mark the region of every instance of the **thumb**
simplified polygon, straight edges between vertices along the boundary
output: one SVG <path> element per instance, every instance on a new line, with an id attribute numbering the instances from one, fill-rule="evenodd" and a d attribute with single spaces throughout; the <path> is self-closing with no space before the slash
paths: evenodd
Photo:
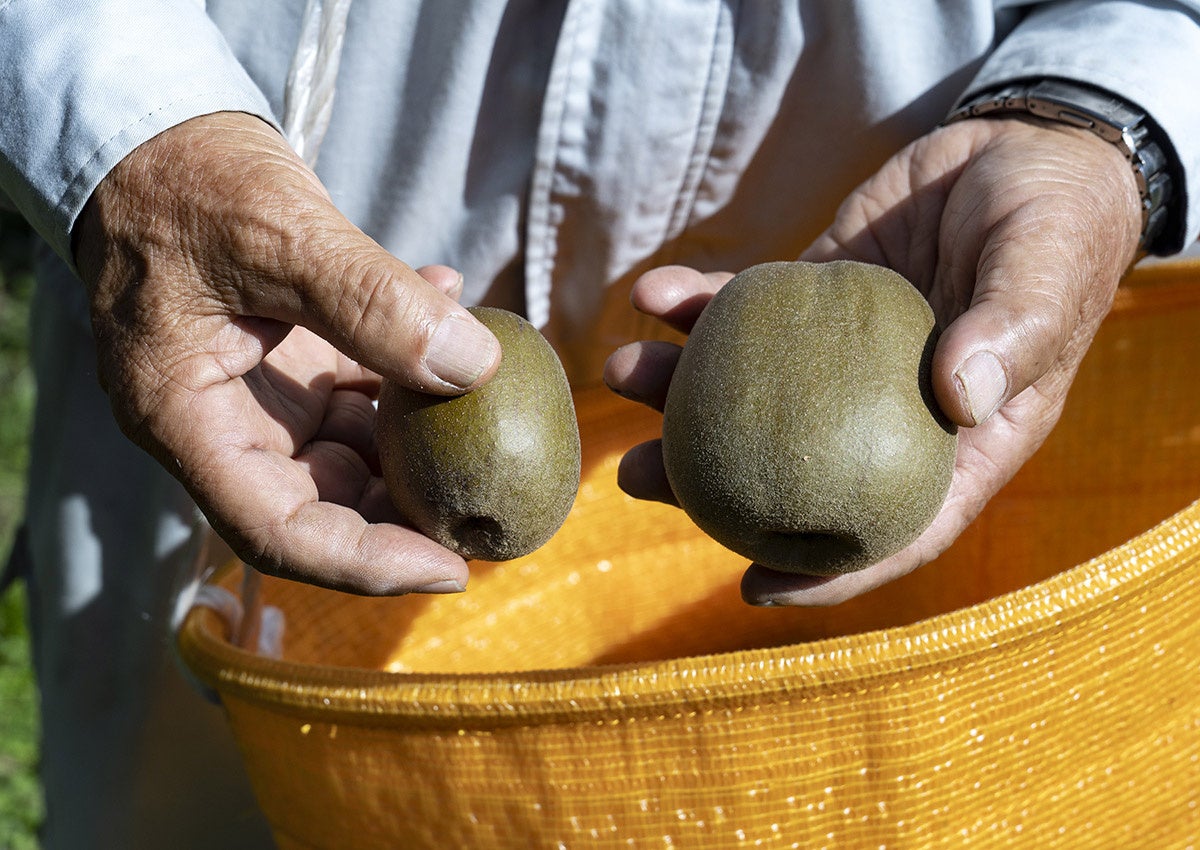
<path id="1" fill-rule="evenodd" d="M 425 267 L 419 273 L 392 256 L 359 231 L 347 234 L 338 251 L 323 254 L 320 262 L 304 262 L 299 287 L 306 296 L 295 321 L 324 337 L 353 359 L 391 381 L 430 393 L 457 394 L 486 382 L 498 368 L 501 353 L 497 339 L 482 323 L 456 302 L 461 276 L 444 266 Z"/>
<path id="2" fill-rule="evenodd" d="M 500 346 L 494 335 L 455 300 L 461 293 L 462 275 L 446 266 L 432 265 L 415 270 L 396 258 L 346 218 L 335 205 L 316 175 L 277 137 L 258 122 L 253 125 L 254 141 L 270 151 L 246 183 L 255 188 L 270 176 L 273 192 L 257 192 L 251 204 L 236 210 L 238 222 L 250 222 L 249 236 L 236 239 L 234 254 L 250 264 L 251 277 L 264 287 L 247 290 L 245 273 L 235 275 L 245 306 L 261 315 L 304 326 L 365 367 L 398 384 L 431 393 L 455 395 L 485 383 L 500 365 Z M 246 133 L 240 133 L 236 139 L 245 145 Z"/>
<path id="3" fill-rule="evenodd" d="M 254 355 L 275 345 L 288 324 L 304 326 L 374 372 L 402 384 L 435 393 L 456 394 L 485 382 L 497 368 L 501 352 L 494 336 L 456 302 L 458 273 L 444 267 L 427 267 L 423 276 L 391 255 L 339 212 L 322 184 L 276 132 L 258 118 L 240 113 L 218 113 L 187 121 L 142 144 L 113 170 L 97 189 L 80 224 L 78 257 L 99 306 L 110 313 L 132 279 L 160 280 L 151 299 L 148 288 L 140 286 L 136 297 L 146 299 L 152 334 L 161 338 L 164 327 L 178 327 L 181 304 L 199 318 L 207 310 L 242 319 L 267 319 L 283 324 L 262 333 L 263 323 L 249 322 L 259 340 Z"/>
<path id="4" fill-rule="evenodd" d="M 1112 302 L 1119 280 L 1134 258 L 1141 226 L 1141 207 L 1129 164 L 1115 149 L 1086 130 L 1036 122 L 1000 121 L 965 128 L 969 132 L 987 130 L 990 135 L 950 191 L 943 217 L 931 302 L 944 318 L 969 297 L 969 307 L 946 327 L 933 357 L 934 392 L 943 410 L 956 423 L 968 427 L 982 424 L 1011 399 L 1032 387 L 1058 410 L 1083 357 Z"/>
<path id="5" fill-rule="evenodd" d="M 982 264 L 969 308 L 950 324 L 941 335 L 933 357 L 932 376 L 935 396 L 944 413 L 959 426 L 973 427 L 984 423 L 1012 398 L 1037 383 L 1041 392 L 1057 399 L 1064 394 L 1092 337 L 1111 303 L 1116 279 L 1109 284 L 1072 273 L 1072 264 L 1060 254 L 1052 260 L 1025 242 L 1020 250 L 1004 247 L 995 253 L 993 262 Z"/>

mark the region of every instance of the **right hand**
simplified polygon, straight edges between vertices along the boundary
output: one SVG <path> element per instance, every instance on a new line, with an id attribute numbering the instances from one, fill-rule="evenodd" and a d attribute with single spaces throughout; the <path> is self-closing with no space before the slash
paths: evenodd
<path id="1" fill-rule="evenodd" d="M 468 570 L 463 559 L 401 524 L 380 477 L 372 433 L 379 376 L 432 393 L 455 395 L 487 382 L 499 364 L 500 346 L 488 330 L 456 302 L 462 276 L 443 265 L 413 271 L 343 218 L 317 179 L 270 126 L 248 114 L 220 113 L 186 121 L 136 148 L 101 182 L 74 230 L 77 267 L 89 289 L 100 376 L 122 430 L 181 481 L 215 528 L 243 560 L 266 573 L 370 595 L 462 590 Z"/>

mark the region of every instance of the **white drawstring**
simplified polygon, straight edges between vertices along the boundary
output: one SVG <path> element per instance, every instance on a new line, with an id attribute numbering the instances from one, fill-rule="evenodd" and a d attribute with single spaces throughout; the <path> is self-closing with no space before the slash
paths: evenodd
<path id="1" fill-rule="evenodd" d="M 287 79 L 284 100 L 283 132 L 291 145 L 310 167 L 315 167 L 320 147 L 331 116 L 336 82 L 351 0 L 308 0 L 304 13 L 300 34 Z"/>

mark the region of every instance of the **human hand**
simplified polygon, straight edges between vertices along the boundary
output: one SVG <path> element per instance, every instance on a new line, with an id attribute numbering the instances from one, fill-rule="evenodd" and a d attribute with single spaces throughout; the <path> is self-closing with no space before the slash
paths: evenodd
<path id="1" fill-rule="evenodd" d="M 863 571 L 832 577 L 797 576 L 751 565 L 742 581 L 742 595 L 753 604 L 826 605 L 846 600 L 906 574 L 944 551 L 1042 443 L 1057 421 L 1078 366 L 1111 302 L 1119 279 L 1134 259 L 1141 225 L 1139 201 L 1130 166 L 1112 146 L 1083 131 L 1028 119 L 966 120 L 934 131 L 897 154 L 845 201 L 832 224 L 800 258 L 810 261 L 853 259 L 892 267 L 913 282 L 931 303 L 943 332 L 933 358 L 932 378 L 938 405 L 960 428 L 956 468 L 944 507 L 926 531 L 903 551 Z M 687 333 L 709 298 L 730 276 L 670 267 L 651 271 L 634 284 L 634 307 Z M 669 343 L 639 342 L 617 350 L 606 365 L 605 381 L 621 394 L 660 409 L 680 350 Z M 619 483 L 631 495 L 675 503 L 662 467 L 661 445 L 656 441 L 633 448 L 621 462 Z"/>
<path id="2" fill-rule="evenodd" d="M 77 266 L 90 291 L 100 377 L 122 430 L 180 479 L 215 528 L 244 561 L 267 573 L 369 595 L 462 590 L 468 573 L 464 560 L 401 524 L 380 477 L 372 432 L 379 375 L 432 393 L 456 394 L 485 382 L 499 365 L 499 347 L 493 335 L 455 301 L 462 284 L 457 272 L 441 265 L 416 272 L 391 256 L 339 214 L 315 176 L 266 123 L 245 114 L 221 113 L 188 121 L 137 147 L 99 185 L 74 230 Z"/>

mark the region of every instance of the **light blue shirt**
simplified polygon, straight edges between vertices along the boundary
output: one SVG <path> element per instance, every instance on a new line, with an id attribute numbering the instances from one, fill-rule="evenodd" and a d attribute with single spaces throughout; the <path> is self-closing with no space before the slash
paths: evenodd
<path id="1" fill-rule="evenodd" d="M 351 9 L 332 117 L 316 169 L 341 211 L 393 253 L 412 265 L 446 262 L 466 274 L 465 300 L 520 304 L 556 344 L 574 378 L 595 378 L 605 355 L 621 342 L 657 333 L 627 305 L 628 286 L 641 270 L 668 262 L 733 271 L 760 260 L 794 258 L 826 225 L 841 199 L 903 145 L 932 129 L 964 94 L 1022 77 L 1058 76 L 1102 86 L 1145 108 L 1167 132 L 1181 159 L 1187 242 L 1200 230 L 1200 140 L 1200 28 L 1196 2 L 1069 1 L 1024 5 L 986 0 L 427 0 L 357 0 Z M 164 638 L 174 577 L 191 564 L 190 501 L 166 471 L 119 434 L 97 382 L 84 292 L 68 270 L 71 228 L 95 186 L 135 146 L 177 123 L 216 110 L 242 110 L 277 122 L 303 0 L 209 0 L 207 14 L 192 0 L 0 0 L 0 188 L 59 255 L 43 258 L 32 349 L 41 385 L 31 457 L 27 555 L 44 723 L 43 779 L 50 802 L 45 847 L 256 847 L 258 839 L 219 712 L 198 718 L 197 698 L 176 679 Z"/>
<path id="2" fill-rule="evenodd" d="M 588 346 L 606 350 L 640 330 L 627 327 L 624 291 L 637 272 L 666 261 L 734 271 L 760 259 L 794 258 L 825 225 L 840 200 L 902 145 L 934 127 L 964 93 L 1021 77 L 1063 76 L 1109 89 L 1148 111 L 1170 136 L 1184 168 L 1185 240 L 1200 232 L 1200 207 L 1186 202 L 1200 190 L 1200 26 L 1196 2 L 1071 1 L 1036 4 L 1028 15 L 1010 2 L 913 0 L 690 2 L 498 0 L 422 3 L 360 0 L 351 8 L 334 109 L 317 170 L 345 215 L 411 265 L 442 261 L 465 271 L 466 301 L 523 299 L 528 315 L 559 345 L 608 329 Z M 7 0 L 0 9 L 0 186 L 60 255 L 68 258 L 70 229 L 95 185 L 136 144 L 187 118 L 216 110 L 242 110 L 276 120 L 297 32 L 300 1 L 211 0 L 206 14 L 195 0 Z M 595 373 L 596 356 L 580 354 L 572 373 Z"/>

